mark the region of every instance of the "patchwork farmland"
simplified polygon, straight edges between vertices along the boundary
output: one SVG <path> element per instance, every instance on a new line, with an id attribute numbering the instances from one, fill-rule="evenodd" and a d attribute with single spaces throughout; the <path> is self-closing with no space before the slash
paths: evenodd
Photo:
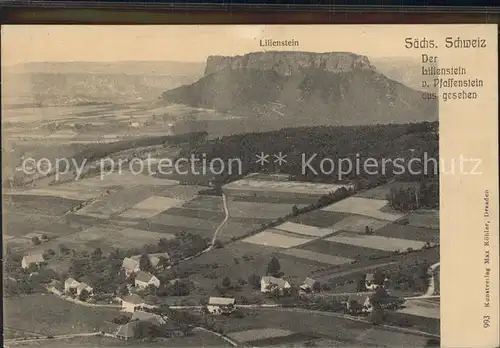
<path id="1" fill-rule="evenodd" d="M 372 264 L 383 263 L 383 259 L 395 258 L 394 253 L 402 253 L 421 250 L 439 244 L 438 212 L 430 210 L 415 211 L 407 214 L 391 210 L 389 203 L 386 199 L 374 198 L 383 196 L 390 190 L 390 183 L 381 188 L 377 187 L 344 199 L 320 209 L 289 218 L 286 222 L 243 239 L 244 243 L 276 248 L 280 256 L 293 257 L 302 261 L 308 260 L 317 262 L 325 266 L 325 270 L 329 270 L 333 267 L 339 271 L 346 269 L 353 263 L 357 263 L 367 266 Z M 244 199 L 248 200 L 251 194 Z"/>

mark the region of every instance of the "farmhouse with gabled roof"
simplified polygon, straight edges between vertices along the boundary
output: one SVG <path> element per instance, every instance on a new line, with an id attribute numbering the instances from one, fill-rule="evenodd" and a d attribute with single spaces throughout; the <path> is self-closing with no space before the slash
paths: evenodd
<path id="1" fill-rule="evenodd" d="M 141 288 L 145 288 L 151 285 L 158 287 L 160 286 L 160 281 L 157 277 L 150 273 L 149 272 L 139 271 L 136 276 L 135 281 L 135 286 Z"/>
<path id="2" fill-rule="evenodd" d="M 38 266 L 44 263 L 45 261 L 42 254 L 35 254 L 31 255 L 28 255 L 24 256 L 22 260 L 21 265 L 23 269 L 26 269 L 30 267 L 30 265 L 36 265 Z"/>
<path id="3" fill-rule="evenodd" d="M 261 278 L 261 292 L 265 293 L 277 290 L 280 292 L 282 292 L 286 290 L 291 288 L 290 284 L 285 280 L 281 278 L 277 278 L 272 276 L 265 276 Z"/>
<path id="4" fill-rule="evenodd" d="M 207 311 L 212 314 L 229 314 L 234 311 L 235 305 L 235 299 L 233 298 L 219 297 L 210 297 L 208 303 L 206 307 Z"/>
<path id="5" fill-rule="evenodd" d="M 134 273 L 136 273 L 140 271 L 139 265 L 139 261 L 137 259 L 137 261 L 131 258 L 125 257 L 122 263 L 122 267 L 125 271 L 125 273 L 128 277 L 129 276 Z"/>

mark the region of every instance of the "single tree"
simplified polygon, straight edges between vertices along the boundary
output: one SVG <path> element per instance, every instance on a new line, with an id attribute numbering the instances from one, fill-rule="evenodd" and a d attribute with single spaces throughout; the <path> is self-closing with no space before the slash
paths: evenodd
<path id="1" fill-rule="evenodd" d="M 148 272 L 153 271 L 154 269 L 150 261 L 148 254 L 144 253 L 143 253 L 140 258 L 139 261 L 139 266 L 140 270 Z"/>
<path id="2" fill-rule="evenodd" d="M 35 237 L 32 237 L 32 242 L 34 245 L 38 245 L 42 243 L 41 242 L 40 240 L 37 236 L 33 236 Z"/>
<path id="3" fill-rule="evenodd" d="M 99 248 L 95 248 L 92 253 L 92 258 L 96 260 L 98 260 L 102 258 L 103 254 L 102 249 L 98 247 Z"/>
<path id="4" fill-rule="evenodd" d="M 249 276 L 248 281 L 249 284 L 252 285 L 253 288 L 256 289 L 260 288 L 260 284 L 261 278 L 258 276 L 254 274 L 253 274 Z"/>
<path id="5" fill-rule="evenodd" d="M 313 284 L 312 289 L 315 292 L 320 292 L 321 290 L 321 283 L 319 281 L 315 281 Z"/>
<path id="6" fill-rule="evenodd" d="M 297 206 L 295 204 L 292 208 L 292 214 L 293 216 L 297 216 L 299 214 L 299 210 Z"/>
<path id="7" fill-rule="evenodd" d="M 267 275 L 277 275 L 279 272 L 281 268 L 279 260 L 274 256 L 273 256 L 268 264 L 267 271 Z"/>
<path id="8" fill-rule="evenodd" d="M 82 289 L 79 296 L 79 300 L 83 301 L 87 301 L 89 299 L 90 295 L 90 294 L 86 289 Z"/>
<path id="9" fill-rule="evenodd" d="M 170 263 L 168 258 L 164 256 L 160 256 L 159 261 L 157 266 L 162 269 L 166 269 L 169 265 Z"/>
<path id="10" fill-rule="evenodd" d="M 226 276 L 226 277 L 223 278 L 222 285 L 225 288 L 229 288 L 231 286 L 231 282 L 230 278 Z"/>

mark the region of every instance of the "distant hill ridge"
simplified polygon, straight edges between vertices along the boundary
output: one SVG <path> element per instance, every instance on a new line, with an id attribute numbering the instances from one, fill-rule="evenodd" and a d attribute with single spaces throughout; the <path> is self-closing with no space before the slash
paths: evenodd
<path id="1" fill-rule="evenodd" d="M 191 83 L 195 81 L 202 76 L 205 63 L 189 62 L 123 61 L 125 62 L 36 62 L 20 64 L 4 68 L 2 80 L 5 87 L 4 94 L 10 97 L 28 97 L 35 103 L 42 105 L 71 105 L 88 102 L 128 102 L 138 100 L 156 100 L 165 89 L 172 88 Z"/>
<path id="2" fill-rule="evenodd" d="M 257 52 L 235 57 L 213 56 L 208 57 L 204 76 L 195 83 L 166 91 L 162 95 L 164 100 L 171 103 L 181 103 L 196 107 L 212 108 L 222 111 L 229 111 L 246 115 L 250 119 L 280 119 L 286 125 L 324 124 L 335 125 L 354 125 L 380 123 L 400 123 L 437 120 L 438 102 L 423 99 L 421 93 L 385 76 L 372 66 L 368 57 L 346 52 L 314 53 L 308 52 Z"/>

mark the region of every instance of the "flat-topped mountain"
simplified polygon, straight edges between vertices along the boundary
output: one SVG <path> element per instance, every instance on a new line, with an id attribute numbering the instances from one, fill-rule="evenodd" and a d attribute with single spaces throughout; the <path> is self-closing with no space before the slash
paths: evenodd
<path id="1" fill-rule="evenodd" d="M 205 76 L 228 68 L 232 70 L 250 69 L 269 70 L 276 72 L 279 76 L 288 76 L 299 73 L 305 69 L 315 69 L 322 70 L 333 73 L 343 73 L 355 70 L 371 69 L 370 63 L 367 57 L 358 55 L 351 53 L 322 53 L 300 52 L 261 52 L 251 53 L 241 56 L 230 57 L 224 56 L 209 56 L 206 63 Z"/>
<path id="2" fill-rule="evenodd" d="M 344 52 L 319 53 L 301 52 L 260 52 L 232 57 L 211 56 L 207 60 L 204 76 L 195 83 L 170 90 L 163 93 L 163 99 L 170 103 L 179 103 L 197 107 L 209 108 L 244 115 L 249 119 L 259 120 L 278 119 L 285 125 L 327 124 L 334 125 L 351 125 L 381 123 L 403 123 L 415 121 L 432 121 L 437 119 L 438 104 L 436 100 L 430 101 L 423 98 L 421 93 L 383 75 L 371 65 L 368 57 Z"/>

